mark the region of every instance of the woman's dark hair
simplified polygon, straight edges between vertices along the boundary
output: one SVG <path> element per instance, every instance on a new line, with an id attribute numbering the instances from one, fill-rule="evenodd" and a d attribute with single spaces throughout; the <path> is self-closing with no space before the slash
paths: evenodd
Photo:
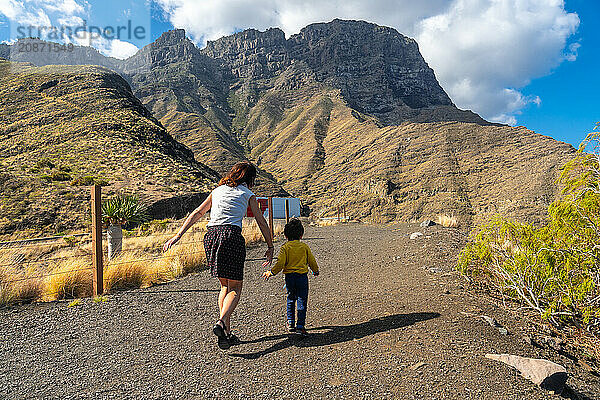
<path id="1" fill-rule="evenodd" d="M 290 241 L 295 240 L 300 240 L 304 233 L 304 228 L 301 221 L 297 218 L 293 218 L 284 226 L 284 234 L 286 238 Z"/>
<path id="2" fill-rule="evenodd" d="M 227 175 L 225 176 L 219 181 L 219 185 L 226 185 L 232 187 L 236 187 L 241 184 L 245 183 L 249 188 L 254 186 L 255 181 L 257 173 L 256 167 L 249 162 L 245 161 L 235 164 Z"/>

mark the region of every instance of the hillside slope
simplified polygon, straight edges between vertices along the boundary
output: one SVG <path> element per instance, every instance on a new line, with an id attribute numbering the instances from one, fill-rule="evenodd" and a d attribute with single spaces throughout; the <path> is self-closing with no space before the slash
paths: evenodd
<path id="1" fill-rule="evenodd" d="M 455 214 L 466 225 L 479 224 L 492 214 L 499 213 L 525 221 L 540 222 L 544 218 L 547 207 L 557 194 L 556 180 L 559 167 L 574 154 L 572 146 L 535 133 L 522 127 L 515 128 L 468 122 L 406 122 L 391 126 L 382 125 L 376 118 L 360 113 L 348 106 L 337 90 L 318 89 L 308 82 L 306 89 L 287 92 L 278 85 L 266 93 L 251 112 L 245 133 L 252 149 L 251 155 L 266 170 L 271 172 L 292 193 L 301 193 L 308 201 L 316 215 L 333 216 L 338 205 L 346 205 L 350 217 L 376 221 L 406 220 L 411 221 L 443 214 Z M 302 92 L 305 97 L 294 99 Z M 279 113 L 268 112 L 279 108 Z M 280 83 L 285 86 L 283 75 Z"/>
<path id="2" fill-rule="evenodd" d="M 149 203 L 192 193 L 207 192 L 219 177 L 213 170 L 195 161 L 191 151 L 173 139 L 160 124 L 133 95 L 127 82 L 117 74 L 102 67 L 86 66 L 55 66 L 37 67 L 0 61 L 0 161 L 3 171 L 0 175 L 0 235 L 33 227 L 36 231 L 59 232 L 80 228 L 87 223 L 89 190 L 84 186 L 94 182 L 103 184 L 105 193 L 110 194 L 124 188 L 140 195 Z"/>

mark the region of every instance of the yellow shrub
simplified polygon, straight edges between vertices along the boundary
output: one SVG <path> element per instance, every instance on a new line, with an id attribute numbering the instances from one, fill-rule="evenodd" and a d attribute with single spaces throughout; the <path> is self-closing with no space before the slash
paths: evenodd
<path id="1" fill-rule="evenodd" d="M 92 291 L 92 270 L 90 264 L 91 260 L 76 258 L 71 259 L 61 260 L 57 267 L 51 270 L 45 282 L 43 297 L 48 300 L 81 297 L 90 295 Z"/>
<path id="2" fill-rule="evenodd" d="M 317 226 L 322 227 L 329 226 L 333 226 L 338 224 L 342 221 L 338 221 L 337 219 L 330 219 L 326 220 L 322 219 L 320 219 L 315 222 Z"/>
<path id="3" fill-rule="evenodd" d="M 11 270 L 6 267 L 0 267 L 0 306 L 4 306 L 10 304 L 15 300 L 16 296 L 16 291 L 14 290 L 14 286 L 10 281 L 15 279 L 13 274 Z"/>
<path id="4" fill-rule="evenodd" d="M 138 261 L 144 258 L 144 254 L 125 253 L 110 261 L 104 267 L 104 289 L 107 291 L 118 289 L 129 289 L 142 287 L 147 281 L 147 277 L 151 272 L 149 261 Z"/>
<path id="5" fill-rule="evenodd" d="M 29 302 L 37 300 L 42 296 L 44 288 L 43 280 L 38 277 L 34 277 L 19 282 L 15 286 L 16 297 L 16 301 L 23 302 Z"/>

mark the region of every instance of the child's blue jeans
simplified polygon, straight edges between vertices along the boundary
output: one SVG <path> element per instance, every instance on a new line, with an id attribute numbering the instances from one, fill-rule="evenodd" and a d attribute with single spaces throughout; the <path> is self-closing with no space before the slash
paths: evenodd
<path id="1" fill-rule="evenodd" d="M 305 325 L 307 301 L 308 299 L 308 273 L 301 274 L 299 273 L 289 273 L 285 275 L 285 279 L 287 291 L 287 319 L 291 327 L 293 327 L 295 322 L 295 327 L 298 329 L 303 329 Z M 296 301 L 297 303 L 297 321 L 295 315 Z"/>

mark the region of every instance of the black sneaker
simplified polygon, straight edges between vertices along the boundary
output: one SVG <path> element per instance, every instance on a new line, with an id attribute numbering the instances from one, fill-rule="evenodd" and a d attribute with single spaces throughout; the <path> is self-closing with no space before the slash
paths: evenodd
<path id="1" fill-rule="evenodd" d="M 309 335 L 305 328 L 297 328 L 296 330 L 296 334 L 297 334 L 303 338 L 309 336 Z"/>
<path id="2" fill-rule="evenodd" d="M 220 320 L 214 325 L 213 329 L 213 333 L 218 337 L 218 347 L 223 350 L 225 350 L 229 349 L 231 345 L 225 332 L 224 325 L 224 321 Z"/>
<path id="3" fill-rule="evenodd" d="M 293 323 L 289 321 L 287 321 L 286 324 L 287 329 L 289 333 L 295 333 L 296 331 L 296 329 Z"/>

